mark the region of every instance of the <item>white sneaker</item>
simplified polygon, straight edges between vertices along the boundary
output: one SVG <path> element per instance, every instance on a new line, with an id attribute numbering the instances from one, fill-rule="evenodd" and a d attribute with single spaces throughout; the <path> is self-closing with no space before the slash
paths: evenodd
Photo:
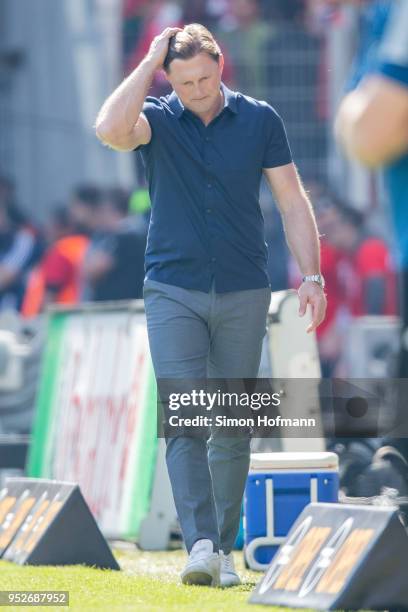
<path id="1" fill-rule="evenodd" d="M 187 564 L 181 575 L 182 584 L 212 586 L 220 586 L 220 558 L 219 554 L 213 551 L 213 544 L 211 540 L 207 539 L 202 539 L 195 542 L 189 556 Z"/>
<path id="2" fill-rule="evenodd" d="M 226 555 L 220 549 L 220 558 L 221 562 L 220 579 L 221 587 L 227 587 L 236 586 L 242 583 L 235 569 L 234 560 L 232 552 Z"/>

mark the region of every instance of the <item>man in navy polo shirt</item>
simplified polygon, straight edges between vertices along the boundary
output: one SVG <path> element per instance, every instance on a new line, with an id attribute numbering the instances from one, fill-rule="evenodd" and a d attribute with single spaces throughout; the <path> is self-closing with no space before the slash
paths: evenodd
<path id="1" fill-rule="evenodd" d="M 270 105 L 226 88 L 221 79 L 224 61 L 219 47 L 210 32 L 200 25 L 194 24 L 182 28 L 168 28 L 154 40 L 145 59 L 105 102 L 98 116 L 96 127 L 98 137 L 112 148 L 122 151 L 140 150 L 147 170 L 152 207 L 146 255 L 144 294 L 150 349 L 157 379 L 257 378 L 270 298 L 263 219 L 259 204 L 260 181 L 264 173 L 273 190 L 283 218 L 288 243 L 305 277 L 299 291 L 299 314 L 303 316 L 309 303 L 313 317 L 307 331 L 313 331 L 324 318 L 326 303 L 320 271 L 319 242 L 313 213 L 294 166 L 282 121 Z M 182 579 L 183 583 L 231 586 L 240 582 L 235 570 L 231 552 L 239 525 L 241 503 L 249 465 L 249 435 L 222 437 L 213 434 L 209 440 L 191 436 L 175 436 L 167 439 L 166 459 L 178 514 L 189 557 Z M 147 97 L 154 73 L 163 68 L 174 91 L 171 95 L 158 99 Z"/>

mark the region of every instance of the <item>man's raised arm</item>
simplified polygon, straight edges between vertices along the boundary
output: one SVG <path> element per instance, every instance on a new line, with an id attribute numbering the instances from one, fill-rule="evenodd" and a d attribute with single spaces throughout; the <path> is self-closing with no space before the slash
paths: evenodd
<path id="1" fill-rule="evenodd" d="M 153 40 L 148 53 L 139 65 L 118 87 L 106 100 L 98 114 L 95 126 L 97 136 L 105 144 L 118 151 L 131 151 L 140 145 L 147 144 L 151 138 L 151 128 L 146 118 L 142 112 L 143 105 L 154 76 L 155 72 L 161 68 L 167 53 L 170 38 L 178 32 L 181 28 L 167 28 Z"/>

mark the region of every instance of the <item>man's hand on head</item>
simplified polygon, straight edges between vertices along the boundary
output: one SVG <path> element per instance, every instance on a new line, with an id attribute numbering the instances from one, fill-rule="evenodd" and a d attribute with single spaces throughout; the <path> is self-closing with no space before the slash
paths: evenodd
<path id="1" fill-rule="evenodd" d="M 310 304 L 312 312 L 312 320 L 307 329 L 307 333 L 314 331 L 321 324 L 325 317 L 327 302 L 326 296 L 322 287 L 317 283 L 313 281 L 307 281 L 302 283 L 298 290 L 299 302 L 299 316 L 303 316 L 306 312 L 308 303 Z"/>
<path id="2" fill-rule="evenodd" d="M 161 69 L 169 49 L 169 43 L 172 37 L 182 30 L 182 28 L 176 27 L 168 27 L 159 35 L 154 38 L 150 46 L 149 51 L 146 57 L 155 64 L 157 70 Z"/>

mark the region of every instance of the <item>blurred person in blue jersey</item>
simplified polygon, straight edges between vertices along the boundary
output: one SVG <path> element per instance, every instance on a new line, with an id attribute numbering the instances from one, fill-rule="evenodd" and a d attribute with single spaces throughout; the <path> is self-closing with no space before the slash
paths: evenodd
<path id="1" fill-rule="evenodd" d="M 96 132 L 102 142 L 119 151 L 140 151 L 146 167 L 152 206 L 148 236 L 144 297 L 150 350 L 157 380 L 254 379 L 258 375 L 267 314 L 271 298 L 263 220 L 259 202 L 260 181 L 264 175 L 273 191 L 285 226 L 287 241 L 304 275 L 299 290 L 299 315 L 303 317 L 309 304 L 313 317 L 307 331 L 314 331 L 324 318 L 326 307 L 323 278 L 320 273 L 319 239 L 313 211 L 294 165 L 282 120 L 269 104 L 227 88 L 222 81 L 224 58 L 214 36 L 201 24 L 191 24 L 182 28 L 168 28 L 155 38 L 146 56 L 135 70 L 104 103 L 96 121 Z M 249 468 L 250 450 L 250 433 L 247 428 L 232 436 L 211 431 L 211 437 L 197 436 L 188 429 L 186 433 L 166 436 L 166 459 L 178 515 L 189 557 L 181 577 L 184 584 L 235 586 L 241 582 L 233 564 L 232 549 L 238 532 L 242 499 Z M 156 72 L 163 72 L 174 90 L 170 95 L 159 98 L 147 96 Z"/>
<path id="2" fill-rule="evenodd" d="M 317 3 L 320 7 L 320 22 L 335 17 L 337 12 L 336 9 L 345 5 L 353 5 L 359 8 L 358 17 L 358 36 L 357 47 L 350 73 L 346 87 L 347 90 L 352 90 L 358 85 L 362 77 L 376 69 L 377 62 L 378 48 L 388 21 L 390 11 L 393 4 L 393 0 L 321 0 Z"/>
<path id="3" fill-rule="evenodd" d="M 408 379 L 408 0 L 395 0 L 378 52 L 376 69 L 365 77 L 354 91 L 348 94 L 342 103 L 337 116 L 336 129 L 338 139 L 348 153 L 371 168 L 383 168 L 395 227 L 397 257 L 401 282 L 401 341 L 398 378 Z M 387 479 L 394 467 L 396 471 L 396 488 L 403 494 L 408 494 L 408 438 L 385 440 L 386 445 L 379 450 L 374 458 L 371 473 L 371 483 L 366 479 L 369 493 L 375 494 L 382 485 L 393 486 Z M 406 412 L 406 398 L 398 394 L 398 408 Z M 383 466 L 385 477 L 380 479 L 382 472 L 378 466 Z"/>

